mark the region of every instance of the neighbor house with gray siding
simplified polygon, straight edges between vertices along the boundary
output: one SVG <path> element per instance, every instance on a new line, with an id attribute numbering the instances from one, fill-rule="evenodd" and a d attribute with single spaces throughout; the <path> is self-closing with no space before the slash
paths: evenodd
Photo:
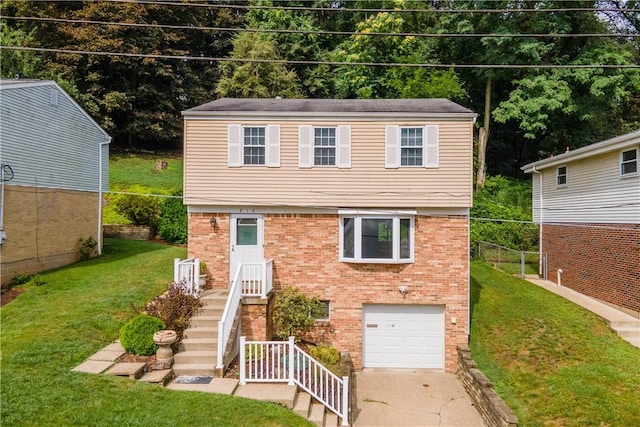
<path id="1" fill-rule="evenodd" d="M 102 193 L 108 190 L 108 161 L 110 137 L 62 88 L 52 81 L 16 79 L 1 79 L 0 84 L 0 161 L 2 168 L 2 181 L 0 211 L 0 223 L 2 235 L 0 254 L 3 285 L 17 274 L 31 274 L 71 263 L 79 259 L 79 240 L 91 237 L 101 244 L 101 207 Z"/>
<path id="2" fill-rule="evenodd" d="M 632 132 L 526 165 L 521 169 L 532 174 L 533 190 L 533 220 L 541 226 L 540 252 L 548 258 L 547 270 L 549 279 L 640 317 L 640 130 Z"/>
<path id="3" fill-rule="evenodd" d="M 205 261 L 209 271 L 208 286 L 225 291 L 250 267 L 257 277 L 243 282 L 245 286 L 278 290 L 290 285 L 325 302 L 329 315 L 318 324 L 316 339 L 349 351 L 356 367 L 433 368 L 456 372 L 456 347 L 467 343 L 469 328 L 469 212 L 472 202 L 473 129 L 475 113 L 445 99 L 338 100 L 264 99 L 234 99 L 224 98 L 184 111 L 184 202 L 188 208 L 188 255 Z M 242 332 L 250 339 L 270 339 L 270 303 L 261 308 L 243 306 Z"/>

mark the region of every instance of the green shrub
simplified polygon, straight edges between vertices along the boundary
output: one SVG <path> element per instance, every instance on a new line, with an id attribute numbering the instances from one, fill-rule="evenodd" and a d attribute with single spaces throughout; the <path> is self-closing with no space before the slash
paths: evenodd
<path id="1" fill-rule="evenodd" d="M 162 205 L 161 213 L 158 222 L 158 232 L 160 236 L 164 241 L 172 243 L 178 243 L 182 244 L 187 242 L 187 210 L 182 200 L 182 192 L 175 192 L 173 196 L 179 196 L 179 198 L 175 197 L 165 199 Z"/>
<path id="2" fill-rule="evenodd" d="M 80 251 L 79 249 L 81 260 L 87 260 L 97 255 L 98 253 L 97 246 L 98 248 L 98 242 L 91 236 L 86 239 L 79 238 Z"/>
<path id="3" fill-rule="evenodd" d="M 274 333 L 280 338 L 285 339 L 291 336 L 297 336 L 312 329 L 316 318 L 323 318 L 327 316 L 325 304 L 316 297 L 310 297 L 301 293 L 299 289 L 290 287 L 285 287 L 276 297 L 274 307 L 273 318 Z"/>
<path id="4" fill-rule="evenodd" d="M 32 279 L 33 275 L 19 274 L 14 275 L 5 287 L 6 289 L 10 289 L 16 286 L 22 285 L 29 282 Z"/>
<path id="5" fill-rule="evenodd" d="M 181 291 L 184 285 L 183 281 L 179 283 L 171 282 L 166 293 L 155 298 L 146 306 L 145 311 L 146 313 L 159 319 L 164 323 L 166 329 L 173 330 L 177 333 L 179 339 L 181 338 L 184 331 L 188 326 L 190 319 L 197 311 L 202 306 L 202 302 L 197 298 L 191 295 L 185 294 Z"/>
<path id="6" fill-rule="evenodd" d="M 160 215 L 161 201 L 155 197 L 132 194 L 127 194 L 119 197 L 115 200 L 114 205 L 115 211 L 126 217 L 135 225 L 144 225 L 149 226 L 155 230 Z"/>
<path id="7" fill-rule="evenodd" d="M 139 355 L 151 355 L 155 353 L 157 349 L 157 345 L 153 342 L 153 335 L 157 332 L 165 328 L 164 323 L 158 318 L 147 315 L 139 315 L 124 325 L 120 331 L 120 342 L 127 352 Z"/>
<path id="8" fill-rule="evenodd" d="M 309 354 L 315 359 L 336 375 L 340 376 L 342 375 L 341 368 L 340 354 L 336 348 L 326 344 L 320 344 L 318 345 L 309 347 Z"/>

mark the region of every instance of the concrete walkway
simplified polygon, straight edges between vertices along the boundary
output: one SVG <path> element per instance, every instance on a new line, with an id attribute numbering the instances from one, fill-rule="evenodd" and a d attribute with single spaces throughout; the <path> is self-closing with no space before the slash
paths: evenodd
<path id="1" fill-rule="evenodd" d="M 353 408 L 354 412 L 355 427 L 381 426 L 414 426 L 427 427 L 431 426 L 452 427 L 458 426 L 471 427 L 480 427 L 485 425 L 480 415 L 456 375 L 436 370 L 416 369 L 365 369 L 356 373 L 357 408 Z"/>
<path id="2" fill-rule="evenodd" d="M 558 295 L 576 304 L 581 306 L 599 316 L 609 323 L 611 329 L 619 335 L 623 339 L 635 346 L 640 348 L 640 319 L 634 317 L 612 307 L 569 288 L 547 280 L 532 278 L 526 278 L 526 280 L 532 283 Z"/>

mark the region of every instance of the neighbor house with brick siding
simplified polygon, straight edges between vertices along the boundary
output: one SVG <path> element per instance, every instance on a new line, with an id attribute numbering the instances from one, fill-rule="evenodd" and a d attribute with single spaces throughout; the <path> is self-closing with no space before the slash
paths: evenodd
<path id="1" fill-rule="evenodd" d="M 93 238 L 101 248 L 101 208 L 102 192 L 108 190 L 108 162 L 110 137 L 62 88 L 52 81 L 16 79 L 0 79 L 0 159 L 2 174 L 0 197 L 0 225 L 2 236 L 0 255 L 2 283 L 7 283 L 15 274 L 31 274 L 69 264 L 80 259 L 80 239 Z"/>
<path id="2" fill-rule="evenodd" d="M 532 174 L 533 186 L 533 221 L 541 225 L 540 251 L 548 260 L 547 269 L 549 279 L 589 296 L 614 306 L 640 318 L 640 130 L 633 132 L 529 164 L 521 169 Z"/>
<path id="3" fill-rule="evenodd" d="M 339 349 L 349 351 L 356 367 L 433 368 L 456 372 L 456 347 L 469 341 L 469 212 L 472 202 L 473 127 L 476 115 L 471 111 L 445 99 L 341 100 L 261 99 L 221 99 L 184 111 L 184 202 L 188 208 L 188 255 L 207 262 L 209 288 L 226 290 L 246 265 L 257 265 L 269 271 L 259 273 L 277 290 L 290 285 L 325 302 L 329 317 L 318 322 L 318 334 Z M 263 308 L 244 298 L 242 333 L 250 339 L 270 339 L 270 301 Z"/>

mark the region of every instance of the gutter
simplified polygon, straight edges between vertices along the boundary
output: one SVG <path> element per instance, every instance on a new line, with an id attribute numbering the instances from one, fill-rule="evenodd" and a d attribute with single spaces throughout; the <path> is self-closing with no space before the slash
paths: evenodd
<path id="1" fill-rule="evenodd" d="M 103 142 L 99 144 L 99 179 L 98 192 L 99 196 L 98 201 L 98 231 L 97 235 L 98 247 L 98 256 L 102 255 L 103 239 L 103 223 L 102 219 L 103 191 L 102 189 L 103 185 L 103 157 L 102 152 L 104 146 L 110 144 L 111 139 L 110 137 Z"/>

